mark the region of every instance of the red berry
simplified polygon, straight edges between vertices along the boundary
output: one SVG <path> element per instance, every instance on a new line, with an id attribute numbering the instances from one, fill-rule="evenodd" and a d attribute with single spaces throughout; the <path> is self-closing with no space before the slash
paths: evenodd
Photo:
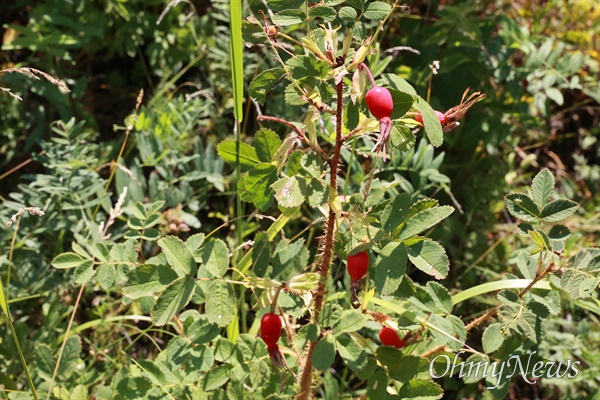
<path id="1" fill-rule="evenodd" d="M 441 124 L 441 125 L 445 125 L 447 122 L 447 118 L 442 112 L 435 110 L 435 114 L 436 114 Z M 424 125 L 422 116 L 420 112 L 418 112 L 414 119 L 422 125 Z"/>
<path id="2" fill-rule="evenodd" d="M 441 124 L 444 125 L 447 123 L 447 119 L 445 115 L 442 112 L 435 110 L 435 112 L 437 116 L 440 121 Z"/>
<path id="3" fill-rule="evenodd" d="M 270 349 L 274 347 L 279 339 L 281 335 L 282 324 L 280 316 L 276 314 L 272 313 L 267 313 L 262 317 L 261 322 L 261 337 L 268 347 Z"/>
<path id="4" fill-rule="evenodd" d="M 393 109 L 393 100 L 391 94 L 388 89 L 383 87 L 375 86 L 367 92 L 365 99 L 368 108 L 375 118 L 380 119 L 391 116 Z"/>
<path id="5" fill-rule="evenodd" d="M 389 327 L 383 327 L 379 333 L 379 337 L 382 345 L 395 347 L 399 349 L 407 345 L 402 338 L 401 339 L 395 330 Z"/>
<path id="6" fill-rule="evenodd" d="M 353 280 L 361 280 L 366 274 L 369 264 L 369 256 L 366 251 L 362 252 L 348 256 L 348 266 L 347 264 L 348 273 Z"/>

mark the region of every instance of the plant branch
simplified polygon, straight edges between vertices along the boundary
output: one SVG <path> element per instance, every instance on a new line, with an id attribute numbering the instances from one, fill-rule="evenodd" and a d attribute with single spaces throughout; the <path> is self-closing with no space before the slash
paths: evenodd
<path id="1" fill-rule="evenodd" d="M 297 133 L 297 135 L 325 160 L 327 161 L 329 158 L 322 148 L 314 144 L 306 137 L 306 133 L 301 129 L 292 123 L 286 120 L 276 117 L 263 115 L 257 116 L 257 120 L 262 121 L 264 120 L 278 122 L 290 127 Z"/>
<path id="2" fill-rule="evenodd" d="M 335 227 L 336 213 L 330 203 L 324 245 L 323 255 L 320 272 L 321 276 L 318 285 L 313 308 L 313 320 L 317 320 L 322 309 L 324 298 L 326 291 L 329 269 L 332 260 L 333 248 L 333 240 Z M 337 94 L 336 123 L 336 141 L 333 154 L 330 160 L 330 190 L 337 191 L 337 183 L 338 169 L 340 161 L 340 155 L 343 142 L 342 130 L 343 120 L 343 82 L 336 84 Z M 313 365 L 312 364 L 312 357 L 318 340 L 310 343 L 303 371 L 301 376 L 300 387 L 299 400 L 306 400 L 310 397 Z"/>
<path id="3" fill-rule="evenodd" d="M 500 303 L 494 307 L 490 309 L 483 315 L 473 320 L 465 326 L 466 333 L 467 332 L 478 326 L 495 315 L 502 304 Z M 524 288 L 518 293 L 518 297 L 521 298 L 538 282 L 542 279 L 551 271 L 555 268 L 554 263 L 550 263 L 550 265 L 543 271 L 539 274 L 530 282 L 528 286 Z M 445 346 L 439 346 L 421 354 L 421 357 L 428 357 L 436 353 L 444 350 Z"/>

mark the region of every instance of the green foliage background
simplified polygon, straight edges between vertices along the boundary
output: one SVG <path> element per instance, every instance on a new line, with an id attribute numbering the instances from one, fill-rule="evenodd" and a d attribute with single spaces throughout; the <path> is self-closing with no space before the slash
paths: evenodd
<path id="1" fill-rule="evenodd" d="M 277 376 L 271 373 L 265 348 L 256 338 L 259 309 L 251 310 L 250 292 L 208 285 L 188 290 L 192 303 L 203 304 L 209 292 L 247 301 L 246 305 L 222 303 L 248 315 L 240 320 L 239 346 L 233 346 L 220 322 L 190 306 L 172 323 L 147 316 L 156 303 L 149 291 L 123 296 L 121 289 L 127 280 L 127 267 L 141 252 L 150 258 L 161 250 L 175 248 L 209 265 L 214 277 L 224 273 L 212 254 L 230 254 L 239 262 L 250 241 L 266 241 L 278 210 L 270 198 L 263 205 L 243 203 L 242 220 L 236 207 L 236 174 L 215 151 L 218 143 L 237 133 L 246 145 L 264 124 L 283 141 L 290 127 L 256 121 L 258 111 L 292 121 L 305 121 L 307 108 L 288 105 L 285 85 L 275 85 L 257 105 L 248 96 L 248 84 L 261 72 L 279 65 L 265 48 L 245 48 L 243 121 L 236 127 L 229 50 L 229 2 L 224 0 L 169 2 L 160 0 L 15 1 L 0 4 L 3 19 L 0 69 L 25 66 L 36 68 L 62 80 L 72 91 L 68 94 L 50 82 L 14 73 L 0 74 L 0 86 L 23 98 L 21 102 L 0 91 L 0 218 L 3 227 L 20 207 L 41 207 L 46 216 L 23 215 L 18 226 L 0 230 L 0 273 L 22 349 L 40 393 L 54 380 L 54 398 L 204 398 L 243 398 L 239 386 L 221 390 L 234 371 L 263 377 L 270 384 L 259 391 L 265 396 L 278 390 Z M 505 196 L 528 184 L 539 171 L 547 167 L 557 180 L 555 196 L 578 202 L 578 212 L 565 223 L 571 233 L 564 246 L 568 254 L 599 245 L 600 207 L 600 85 L 600 7 L 591 1 L 486 1 L 410 1 L 411 15 L 396 13 L 379 37 L 379 52 L 366 58 L 374 75 L 395 74 L 407 80 L 435 109 L 446 110 L 458 103 L 465 87 L 485 92 L 488 98 L 471 109 L 457 130 L 445 136 L 443 147 L 435 149 L 419 136 L 413 149 L 395 152 L 370 189 L 389 199 L 406 193 L 416 199 L 431 197 L 457 210 L 429 235 L 445 247 L 452 269 L 442 285 L 452 293 L 522 272 L 527 243 L 506 208 Z M 600 304 L 596 290 L 589 299 L 555 298 L 557 313 L 546 320 L 547 338 L 538 345 L 541 356 L 583 360 L 587 367 L 575 380 L 544 381 L 534 388 L 516 379 L 503 391 L 517 397 L 596 398 L 600 387 Z M 284 236 L 273 250 L 274 266 L 292 277 L 317 256 L 321 232 L 319 212 L 307 211 L 285 224 Z M 68 339 L 57 371 L 54 366 L 80 289 L 92 268 L 77 268 L 75 273 L 50 267 L 59 253 L 74 252 L 68 261 L 80 264 L 86 258 L 70 244 L 107 241 L 120 244 L 109 251 L 116 264 L 96 269 L 98 282 L 85 286 L 74 319 L 74 336 Z M 0 315 L 0 398 L 29 398 L 25 374 L 4 314 Z M 353 374 L 337 357 L 332 370 L 325 369 L 318 393 L 325 398 L 349 398 L 364 379 Z M 371 162 L 343 149 L 345 169 L 340 180 L 344 194 L 359 193 Z M 439 380 L 447 398 L 493 396 L 477 385 L 454 377 Z M 496 299 L 480 296 L 457 306 L 452 313 L 466 318 L 480 315 Z M 263 1 L 244 1 L 242 14 L 262 20 Z M 124 211 L 109 229 L 104 230 L 121 195 Z M 337 258 L 331 274 L 341 280 L 346 266 Z M 185 371 L 173 378 L 159 366 L 167 364 Z M 281 31 L 293 36 L 303 26 L 282 24 Z M 417 271 L 410 277 L 425 287 L 426 276 Z M 299 306 L 288 296 L 285 309 L 292 314 Z M 469 345 L 481 343 L 481 331 L 469 336 Z M 198 250 L 211 233 L 211 250 Z M 376 326 L 366 324 L 367 336 L 376 337 Z M 183 277 L 191 275 L 184 262 L 181 286 L 189 284 Z M 140 240 L 141 248 L 125 244 L 124 239 Z M 140 108 L 135 110 L 140 89 L 145 90 Z M 165 235 L 179 236 L 181 241 L 169 243 Z M 183 336 L 198 346 L 187 349 Z M 310 327 L 297 336 L 311 337 Z M 335 251 L 345 256 L 344 242 Z M 163 318 L 171 317 L 166 305 Z"/>

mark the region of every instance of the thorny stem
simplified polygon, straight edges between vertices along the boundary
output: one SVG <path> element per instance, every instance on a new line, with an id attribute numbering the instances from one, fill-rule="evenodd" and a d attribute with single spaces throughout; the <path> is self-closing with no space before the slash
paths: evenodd
<path id="1" fill-rule="evenodd" d="M 501 304 L 499 304 L 489 310 L 484 314 L 482 316 L 478 317 L 465 326 L 466 333 L 472 329 L 480 325 L 480 324 L 493 317 L 501 306 Z M 554 263 L 551 263 L 544 271 L 539 274 L 530 282 L 528 286 L 523 289 L 518 293 L 518 297 L 521 298 L 538 282 L 546 276 L 549 272 L 555 268 Z M 421 354 L 421 357 L 427 357 L 444 350 L 445 346 L 439 346 Z"/>
<path id="2" fill-rule="evenodd" d="M 330 264 L 332 260 L 333 238 L 335 225 L 336 213 L 330 204 L 325 237 L 323 255 L 320 272 L 320 278 L 315 297 L 313 312 L 313 319 L 317 320 L 322 309 L 327 283 Z M 336 141 L 333 154 L 329 162 L 330 168 L 330 190 L 337 191 L 337 178 L 340 159 L 340 154 L 343 142 L 342 130 L 343 118 L 343 82 L 336 84 L 337 94 L 336 125 Z M 317 341 L 310 343 L 304 367 L 301 378 L 300 386 L 299 400 L 307 400 L 310 396 L 312 377 L 312 356 L 316 347 Z"/>

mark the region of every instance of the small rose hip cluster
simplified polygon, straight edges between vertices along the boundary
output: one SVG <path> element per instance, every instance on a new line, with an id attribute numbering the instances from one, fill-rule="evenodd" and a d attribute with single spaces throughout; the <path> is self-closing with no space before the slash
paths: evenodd
<path id="1" fill-rule="evenodd" d="M 372 87 L 367 93 L 365 97 L 365 101 L 368 108 L 372 115 L 379 120 L 380 126 L 380 134 L 378 139 L 371 152 L 378 152 L 382 153 L 383 161 L 386 161 L 386 149 L 392 127 L 392 122 L 391 117 L 394 107 L 394 103 L 390 91 L 386 88 L 376 85 L 373 77 L 368 67 L 364 63 L 360 63 L 359 68 L 365 71 L 369 77 Z M 443 114 L 441 111 L 434 110 L 445 133 L 449 132 L 455 129 L 459 126 L 458 120 L 463 117 L 471 106 L 485 98 L 485 94 L 479 92 L 475 92 L 466 97 L 470 89 L 468 87 L 463 95 L 460 104 L 451 108 Z M 420 112 L 417 112 L 414 118 L 421 126 L 425 126 Z"/>

